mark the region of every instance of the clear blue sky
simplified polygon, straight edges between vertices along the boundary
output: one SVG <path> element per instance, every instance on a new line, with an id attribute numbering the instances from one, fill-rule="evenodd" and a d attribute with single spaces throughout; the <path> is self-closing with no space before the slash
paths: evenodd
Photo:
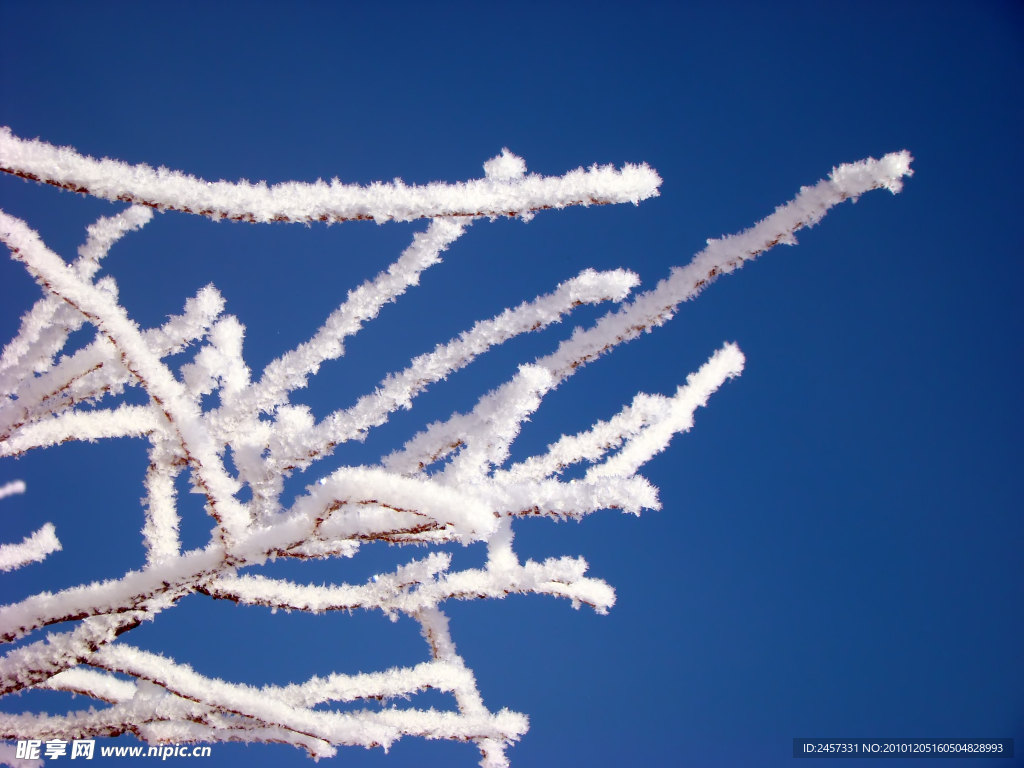
<path id="1" fill-rule="evenodd" d="M 606 510 L 577 525 L 521 520 L 516 537 L 523 556 L 583 555 L 619 593 L 608 617 L 539 596 L 449 605 L 454 637 L 490 705 L 528 713 L 532 729 L 510 753 L 514 766 L 790 766 L 793 736 L 1016 737 L 1024 750 L 1024 520 L 1021 513 L 1021 239 L 1024 16 L 1019 3 L 369 4 L 91 4 L 2 1 L 0 7 L 0 125 L 93 155 L 180 169 L 209 179 L 453 181 L 481 176 L 481 164 L 506 145 L 545 175 L 597 162 L 647 161 L 665 178 L 661 196 L 640 205 L 542 213 L 532 222 L 477 222 L 409 296 L 387 310 L 303 396 L 319 416 L 349 403 L 410 357 L 586 268 L 632 267 L 648 287 L 714 237 L 746 227 L 839 163 L 909 148 L 916 173 L 899 197 L 878 191 L 832 212 L 821 225 L 711 288 L 670 323 L 587 369 L 549 397 L 516 446 L 520 457 L 616 411 L 638 391 L 668 393 L 727 339 L 744 349 L 748 367 L 644 473 L 662 490 L 663 510 L 635 518 Z M 211 280 L 247 328 L 247 359 L 254 370 L 309 336 L 351 287 L 385 267 L 421 225 L 248 226 L 167 213 L 114 248 L 105 267 L 119 279 L 122 300 L 141 324 L 155 325 Z M 28 494 L 2 502 L 0 540 L 13 542 L 51 520 L 66 548 L 45 563 L 0 576 L 2 602 L 141 566 L 143 441 L 110 445 L 69 444 L 0 464 L 0 481 L 25 478 Z M 422 661 L 427 650 L 410 620 L 391 624 L 379 615 L 286 616 L 193 597 L 130 636 L 134 642 L 233 681 L 280 683 Z M 567 333 L 573 322 L 488 355 L 328 464 L 373 461 L 427 422 L 463 408 Z M 0 177 L 0 208 L 24 219 L 59 253 L 71 257 L 88 223 L 118 206 Z M 408 739 L 391 751 L 341 750 L 339 765 L 473 766 L 479 757 L 471 746 Z M 348 561 L 276 567 L 275 574 L 306 581 L 357 582 L 409 553 L 383 548 Z M 38 290 L 16 263 L 0 261 L 0 340 L 9 340 Z M 289 747 L 218 745 L 211 765 L 306 765 L 304 755 Z M 82 707 L 56 694 L 29 694 L 0 703 L 8 711 Z M 185 544 L 204 542 L 210 527 L 195 496 L 186 496 Z M 482 552 L 458 549 L 455 565 L 480 563 Z"/>

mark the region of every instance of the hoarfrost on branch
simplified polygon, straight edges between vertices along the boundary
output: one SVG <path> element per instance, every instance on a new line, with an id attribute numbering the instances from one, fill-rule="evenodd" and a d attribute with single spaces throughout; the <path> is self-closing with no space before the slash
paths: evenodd
<path id="1" fill-rule="evenodd" d="M 509 447 L 544 396 L 585 364 L 666 320 L 712 281 L 819 221 L 833 205 L 876 188 L 898 192 L 912 160 L 906 151 L 841 166 L 749 229 L 715 241 L 648 291 L 629 297 L 640 280 L 632 272 L 586 270 L 547 293 L 481 322 L 384 379 L 375 391 L 319 421 L 290 398 L 324 363 L 342 356 L 345 341 L 412 285 L 478 218 L 517 217 L 528 220 L 541 210 L 640 201 L 657 195 L 661 178 L 647 164 L 582 168 L 556 178 L 527 174 L 525 161 L 506 150 L 485 164 L 485 177 L 457 184 L 287 184 L 211 183 L 177 172 L 82 156 L 72 149 L 21 139 L 6 128 L 0 130 L 0 171 L 131 206 L 94 223 L 72 263 L 52 252 L 26 223 L 0 211 L 0 238 L 44 290 L 0 358 L 0 457 L 68 441 L 130 436 L 149 440 L 142 536 L 148 564 L 114 581 L 81 585 L 0 607 L 0 639 L 9 644 L 57 624 L 67 628 L 10 650 L 0 661 L 0 696 L 31 687 L 76 692 L 110 705 L 66 714 L 0 714 L 3 739 L 81 739 L 130 732 L 149 742 L 287 742 L 317 757 L 334 755 L 338 745 L 389 746 L 403 736 L 473 741 L 485 766 L 506 766 L 505 748 L 527 732 L 526 715 L 486 709 L 472 672 L 456 651 L 441 604 L 448 600 L 532 593 L 560 596 L 604 614 L 615 602 L 614 590 L 574 557 L 521 562 L 513 547 L 513 521 L 530 515 L 574 519 L 608 507 L 630 512 L 660 508 L 656 489 L 637 472 L 678 433 L 691 429 L 695 412 L 728 379 L 741 374 L 745 359 L 736 344 L 726 343 L 671 396 L 640 394 L 618 413 L 522 462 L 509 463 Z M 311 339 L 276 359 L 255 380 L 242 355 L 243 328 L 212 284 L 185 301 L 183 312 L 157 328 L 141 329 L 119 304 L 115 278 L 96 274 L 114 242 L 152 221 L 154 211 L 173 211 L 248 222 L 431 221 L 387 270 L 352 291 Z M 186 665 L 132 646 L 120 637 L 193 592 L 240 603 L 311 612 L 365 608 L 415 618 L 429 647 L 429 658 L 418 666 L 257 688 L 202 676 Z M 551 354 L 521 366 L 517 374 L 466 411 L 428 426 L 374 466 L 344 466 L 310 484 L 297 499 L 284 499 L 284 479 L 379 426 L 428 387 L 507 339 L 557 323 L 576 306 L 602 302 L 619 304 L 587 329 L 576 328 Z M 248 572 L 269 559 L 351 557 L 367 542 L 398 544 L 480 543 L 488 549 L 483 568 L 452 571 L 450 554 L 436 551 L 360 585 L 297 584 Z M 205 548 L 182 552 L 174 480 L 184 471 L 217 525 Z M 331 711 L 318 704 L 405 697 L 430 687 L 452 695 L 456 708 Z M 23 542 L 0 546 L 0 571 L 21 567 L 62 549 L 53 526 L 48 522 Z M 96 329 L 93 342 L 60 357 L 69 335 L 86 324 Z M 101 407 L 131 386 L 145 388 L 148 404 Z M 174 371 L 163 360 L 192 347 L 192 360 Z M 0 498 L 27 490 L 17 480 L 0 487 Z M 583 476 L 565 480 L 563 470 L 583 462 Z M 218 391 L 220 404 L 204 407 L 203 396 Z"/>

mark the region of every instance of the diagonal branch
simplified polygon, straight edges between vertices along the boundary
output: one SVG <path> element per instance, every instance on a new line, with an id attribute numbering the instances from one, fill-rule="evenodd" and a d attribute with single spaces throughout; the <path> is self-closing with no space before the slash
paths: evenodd
<path id="1" fill-rule="evenodd" d="M 227 541 L 237 537 L 249 524 L 249 514 L 233 497 L 239 489 L 238 483 L 227 474 L 209 434 L 201 422 L 201 413 L 189 398 L 184 388 L 163 364 L 121 306 L 109 295 L 81 279 L 75 271 L 44 245 L 36 233 L 19 220 L 0 211 L 0 239 L 8 245 L 14 257 L 25 264 L 29 271 L 44 288 L 77 309 L 108 337 L 120 353 L 124 365 L 141 382 L 176 434 L 194 471 L 194 476 L 207 497 L 210 512 L 217 520 Z"/>
<path id="2" fill-rule="evenodd" d="M 713 240 L 684 267 L 676 267 L 651 290 L 637 295 L 627 304 L 606 314 L 587 330 L 578 329 L 551 354 L 537 360 L 535 366 L 547 369 L 553 377 L 551 384 L 536 393 L 542 394 L 567 379 L 583 366 L 642 333 L 667 322 L 675 313 L 681 303 L 694 298 L 721 275 L 731 273 L 777 244 L 796 244 L 795 232 L 818 223 L 833 206 L 875 189 L 887 189 L 896 194 L 902 187 L 902 177 L 912 175 L 909 151 L 886 154 L 880 161 L 872 158 L 835 168 L 830 176 L 811 187 L 803 187 L 793 200 L 777 208 L 775 212 L 743 232 Z M 454 414 L 447 422 L 434 425 L 417 435 L 385 459 L 385 466 L 400 468 L 403 472 L 420 471 L 455 448 L 464 439 L 466 426 L 473 422 L 462 414 Z M 513 383 L 524 376 L 522 372 L 502 388 L 502 397 L 491 406 L 497 410 L 514 407 L 514 398 L 520 397 L 523 388 Z M 520 421 L 528 417 L 536 408 L 522 410 Z M 501 445 L 491 447 L 493 455 L 501 456 Z M 518 429 L 507 432 L 514 438 Z"/>

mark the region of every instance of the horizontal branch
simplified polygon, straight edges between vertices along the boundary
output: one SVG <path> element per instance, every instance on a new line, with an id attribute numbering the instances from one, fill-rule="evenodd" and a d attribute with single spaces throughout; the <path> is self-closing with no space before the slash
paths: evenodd
<path id="1" fill-rule="evenodd" d="M 399 569 L 394 575 L 378 575 L 372 583 L 361 585 L 301 585 L 289 581 L 254 575 L 223 577 L 200 590 L 213 597 L 251 605 L 318 613 L 338 610 L 379 609 L 389 614 L 400 612 L 412 615 L 450 599 L 502 598 L 510 594 L 543 594 L 570 599 L 576 607 L 586 603 L 602 614 L 615 604 L 614 591 L 602 580 L 584 577 L 588 565 L 583 559 L 564 557 L 539 563 L 531 561 L 496 571 L 473 569 L 442 575 L 435 579 L 419 574 L 413 577 Z"/>
<path id="2" fill-rule="evenodd" d="M 432 579 L 450 566 L 451 556 L 447 553 L 435 552 L 420 560 L 415 560 L 397 568 L 393 574 L 385 574 L 374 577 L 373 582 L 362 585 L 349 585 L 314 587 L 301 586 L 285 580 L 274 579 L 256 575 L 224 575 L 199 588 L 201 592 L 217 599 L 227 599 L 246 604 L 314 611 L 374 607 L 395 596 L 410 587 Z M 305 594 L 314 594 L 313 602 L 304 598 Z"/>
<path id="3" fill-rule="evenodd" d="M 215 712 L 204 717 L 202 723 L 185 720 L 166 720 L 151 722 L 139 726 L 139 734 L 149 743 L 155 742 L 164 744 L 236 742 L 247 743 L 278 743 L 305 749 L 309 756 L 315 759 L 336 756 L 337 749 L 323 740 L 295 732 L 280 726 L 262 724 L 255 719 L 219 715 Z"/>
<path id="4" fill-rule="evenodd" d="M 490 173 L 486 178 L 453 184 L 405 185 L 401 180 L 364 186 L 320 181 L 312 183 L 289 182 L 275 185 L 206 181 L 177 171 L 84 156 L 69 147 L 57 147 L 41 141 L 20 139 L 6 127 L 0 128 L 0 171 L 65 189 L 106 199 L 230 220 L 254 222 L 337 222 L 349 220 L 406 221 L 422 218 L 458 216 L 480 217 L 513 216 L 543 209 L 631 202 L 635 204 L 657 194 L 662 179 L 646 164 L 625 164 L 620 171 L 609 165 L 573 170 L 558 178 L 524 174 L 525 164 L 518 174 Z"/>
<path id="5" fill-rule="evenodd" d="M 130 571 L 120 579 L 70 588 L 56 594 L 42 592 L 15 603 L 0 607 L 0 642 L 11 642 L 38 628 L 66 621 L 107 614 L 122 615 L 126 612 L 141 610 L 152 600 L 166 605 L 194 590 L 193 584 L 199 583 L 225 566 L 223 550 L 212 547 L 199 552 L 194 552 L 142 572 Z"/>
<path id="6" fill-rule="evenodd" d="M 244 685 L 207 678 L 167 658 L 131 647 L 118 644 L 106 646 L 89 660 L 89 664 L 108 671 L 123 673 L 149 680 L 178 696 L 226 711 L 253 718 L 338 745 L 382 746 L 386 748 L 406 734 L 431 739 L 471 740 L 485 738 L 515 740 L 526 731 L 526 717 L 506 711 L 493 715 L 468 717 L 450 712 L 396 709 L 380 711 L 337 712 L 312 710 L 271 697 L 263 690 Z"/>
<path id="7" fill-rule="evenodd" d="M 0 714 L 0 739 L 83 739 L 114 736 L 131 733 L 150 743 L 239 742 L 281 743 L 305 749 L 313 758 L 334 756 L 337 750 L 325 741 L 256 719 L 221 711 L 209 705 L 178 696 L 142 677 L 130 683 L 110 673 L 79 666 L 56 675 L 34 688 L 62 691 L 88 696 L 115 705 L 98 711 L 94 708 L 65 715 Z"/>
<path id="8" fill-rule="evenodd" d="M 109 409 L 89 411 L 75 411 L 50 418 L 23 427 L 6 440 L 0 440 L 0 456 L 14 456 L 34 448 L 50 446 L 73 440 L 95 441 L 99 439 L 118 437 L 139 437 L 160 429 L 164 426 L 156 411 L 150 406 L 134 406 L 123 404 L 116 409 Z"/>
<path id="9" fill-rule="evenodd" d="M 431 688 L 445 692 L 451 692 L 461 688 L 475 688 L 474 676 L 462 665 L 436 660 L 419 664 L 411 668 L 394 668 L 381 672 L 352 675 L 332 674 L 326 678 L 315 677 L 302 684 L 283 687 L 264 686 L 261 693 L 295 706 L 310 707 L 330 701 L 350 702 L 362 699 L 389 699 L 402 697 Z"/>
<path id="10" fill-rule="evenodd" d="M 143 611 L 130 611 L 112 616 L 101 616 L 88 618 L 72 631 L 49 635 L 45 641 L 39 641 L 14 649 L 0 659 L 0 696 L 44 683 L 51 678 L 87 660 L 101 647 L 113 641 L 121 634 L 139 625 L 144 617 Z"/>
<path id="11" fill-rule="evenodd" d="M 111 674 L 82 667 L 75 667 L 58 674 L 36 687 L 46 689 L 64 691 L 89 696 L 112 704 L 116 704 L 131 700 L 135 695 L 137 690 L 135 684 L 118 678 Z"/>
<path id="12" fill-rule="evenodd" d="M 63 715 L 0 713 L 0 739 L 87 739 L 99 737 L 114 737 L 129 733 L 150 743 L 182 743 L 230 741 L 283 743 L 303 748 L 313 757 L 332 757 L 337 751 L 325 741 L 251 718 L 224 713 L 206 704 L 170 694 L 163 688 L 143 679 L 133 683 L 118 680 L 111 675 L 87 669 L 75 668 L 51 679 L 48 683 L 61 678 L 88 683 L 83 687 L 61 683 L 42 686 L 84 694 L 107 700 L 92 689 L 97 678 L 106 678 L 120 684 L 121 689 L 113 694 L 117 699 L 113 706 L 99 710 L 92 708 Z M 125 689 L 130 689 L 131 695 L 123 696 Z"/>

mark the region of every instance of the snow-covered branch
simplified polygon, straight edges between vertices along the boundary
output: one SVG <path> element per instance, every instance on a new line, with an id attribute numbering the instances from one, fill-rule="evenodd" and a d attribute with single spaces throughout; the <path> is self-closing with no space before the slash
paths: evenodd
<path id="1" fill-rule="evenodd" d="M 697 409 L 745 366 L 739 347 L 727 342 L 672 395 L 639 394 L 618 413 L 517 463 L 509 463 L 510 447 L 547 395 L 583 365 L 664 322 L 714 280 L 819 221 L 832 206 L 877 188 L 898 192 L 911 160 L 906 151 L 843 166 L 746 231 L 718 239 L 647 292 L 628 298 L 640 279 L 629 270 L 584 271 L 547 293 L 496 314 L 417 357 L 353 404 L 317 421 L 297 395 L 324 364 L 342 357 L 347 341 L 413 286 L 478 218 L 529 217 L 546 208 L 640 201 L 656 195 L 661 179 L 648 165 L 592 166 L 552 178 L 526 173 L 526 162 L 506 150 L 485 164 L 483 178 L 457 183 L 387 184 L 207 182 L 179 172 L 95 159 L 36 140 L 25 140 L 0 130 L 0 171 L 132 206 L 92 224 L 74 262 L 63 261 L 26 223 L 0 210 L 0 239 L 44 291 L 0 356 L 0 458 L 69 441 L 132 437 L 148 441 L 142 538 L 147 564 L 116 579 L 41 593 L 0 608 L 0 642 L 27 640 L 0 658 L 0 695 L 33 687 L 88 696 L 105 707 L 61 715 L 0 715 L 1 738 L 87 738 L 130 733 L 149 742 L 243 741 L 288 743 L 320 758 L 345 745 L 388 746 L 404 736 L 475 742 L 489 768 L 509 765 L 504 750 L 528 730 L 525 715 L 486 708 L 474 675 L 456 649 L 443 608 L 445 601 L 548 594 L 607 613 L 616 593 L 576 556 L 521 562 L 514 548 L 514 527 L 526 516 L 579 517 L 607 508 L 632 512 L 660 508 L 657 491 L 638 471 L 677 435 L 692 428 Z M 152 221 L 154 208 L 253 222 L 432 219 L 388 269 L 352 290 L 310 339 L 272 361 L 255 379 L 244 359 L 245 328 L 212 284 L 185 301 L 183 312 L 158 327 L 141 329 L 119 302 L 115 278 L 99 275 L 105 255 L 121 238 Z M 395 620 L 416 621 L 429 648 L 429 659 L 412 667 L 348 675 L 332 672 L 295 685 L 255 687 L 204 676 L 183 663 L 127 645 L 119 637 L 194 594 L 253 606 L 309 612 L 378 610 Z M 587 329 L 574 329 L 551 354 L 521 365 L 512 379 L 482 396 L 472 408 L 426 426 L 375 465 L 343 466 L 321 476 L 292 498 L 285 496 L 285 478 L 327 456 L 339 443 L 360 439 L 422 393 L 497 345 L 524 333 L 550 330 L 579 304 L 618 303 Z M 255 572 L 273 558 L 349 558 L 376 542 L 433 546 L 450 542 L 487 546 L 484 566 L 458 569 L 447 551 L 434 551 L 360 584 L 301 584 Z M 206 547 L 182 553 L 176 479 L 183 473 L 202 495 L 216 526 Z M 19 543 L 0 545 L 0 572 L 34 563 L 62 549 L 49 522 Z M 452 696 L 453 709 L 323 709 L 330 702 L 405 700 L 429 688 Z M 70 333 L 92 325 L 95 339 L 63 355 Z M 142 388 L 148 403 L 120 401 L 127 387 Z M 26 490 L 17 480 L 0 487 L 0 499 Z M 61 623 L 67 627 L 42 640 L 30 636 Z M 167 359 L 187 351 L 191 357 L 174 371 Z M 565 469 L 579 463 L 586 471 L 565 480 Z"/>
<path id="2" fill-rule="evenodd" d="M 30 563 L 42 561 L 48 555 L 63 548 L 56 535 L 54 525 L 47 523 L 25 539 L 19 544 L 0 544 L 0 571 L 10 571 L 21 567 Z"/>
<path id="3" fill-rule="evenodd" d="M 244 182 L 210 182 L 176 171 L 83 156 L 73 149 L 15 137 L 8 128 L 0 128 L 0 171 L 96 197 L 224 219 L 254 222 L 339 222 L 348 220 L 407 221 L 423 218 L 517 216 L 544 209 L 632 202 L 636 204 L 657 194 L 662 179 L 647 164 L 580 168 L 557 178 L 526 174 L 526 163 L 504 151 L 505 162 L 488 163 L 485 178 L 454 184 L 405 185 L 401 180 L 365 186 L 343 184 L 337 179 L 313 183 L 289 182 L 271 186 Z"/>

